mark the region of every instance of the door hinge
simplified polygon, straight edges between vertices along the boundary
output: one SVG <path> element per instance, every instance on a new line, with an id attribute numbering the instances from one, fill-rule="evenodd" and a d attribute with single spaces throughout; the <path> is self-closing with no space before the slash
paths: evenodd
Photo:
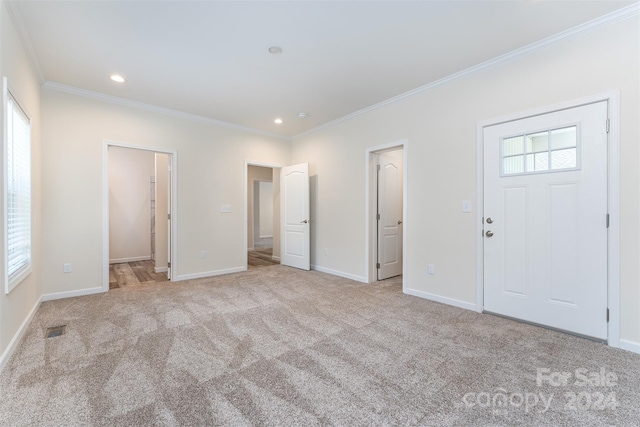
<path id="1" fill-rule="evenodd" d="M 380 269 L 380 263 L 376 263 L 376 268 L 379 269 Z"/>
<path id="2" fill-rule="evenodd" d="M 606 133 L 609 133 L 610 131 L 610 119 L 607 119 L 606 122 Z"/>
<path id="3" fill-rule="evenodd" d="M 168 262 L 168 268 L 171 268 L 171 262 Z"/>
<path id="4" fill-rule="evenodd" d="M 607 308 L 606 315 L 606 321 L 609 322 L 609 308 Z"/>
<path id="5" fill-rule="evenodd" d="M 378 212 L 377 216 L 377 220 L 380 220 L 381 218 L 381 216 Z"/>
<path id="6" fill-rule="evenodd" d="M 606 228 L 609 228 L 610 224 L 610 215 L 608 214 L 606 214 Z"/>
<path id="7" fill-rule="evenodd" d="M 376 168 L 377 171 L 380 171 L 381 167 L 380 169 L 380 165 L 377 165 Z"/>
<path id="8" fill-rule="evenodd" d="M 171 214 L 168 214 L 168 220 L 171 220 Z"/>

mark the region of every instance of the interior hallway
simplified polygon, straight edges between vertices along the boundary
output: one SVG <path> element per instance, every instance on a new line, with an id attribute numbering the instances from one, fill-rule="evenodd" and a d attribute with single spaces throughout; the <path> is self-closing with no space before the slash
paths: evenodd
<path id="1" fill-rule="evenodd" d="M 166 272 L 158 273 L 154 271 L 155 265 L 152 260 L 141 261 L 126 263 L 110 264 L 109 269 L 109 289 L 121 288 L 143 284 L 154 284 L 169 281 Z"/>
<path id="2" fill-rule="evenodd" d="M 254 241 L 254 250 L 248 251 L 248 268 L 250 269 L 267 266 L 280 264 L 279 260 L 273 260 L 273 238 L 262 238 Z"/>

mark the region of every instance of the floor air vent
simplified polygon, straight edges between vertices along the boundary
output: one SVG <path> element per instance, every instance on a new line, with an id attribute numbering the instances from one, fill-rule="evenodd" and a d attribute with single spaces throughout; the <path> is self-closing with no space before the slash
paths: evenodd
<path id="1" fill-rule="evenodd" d="M 64 334 L 65 332 L 66 325 L 59 325 L 61 326 L 50 327 L 46 329 L 46 331 L 45 338 L 51 338 L 60 336 Z"/>

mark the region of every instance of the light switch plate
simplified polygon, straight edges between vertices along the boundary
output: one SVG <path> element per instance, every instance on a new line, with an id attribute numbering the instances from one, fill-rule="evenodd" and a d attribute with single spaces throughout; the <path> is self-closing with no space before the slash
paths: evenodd
<path id="1" fill-rule="evenodd" d="M 465 213 L 471 213 L 472 211 L 472 202 L 469 200 L 463 200 L 462 205 L 462 212 Z"/>
<path id="2" fill-rule="evenodd" d="M 220 211 L 220 212 L 225 213 L 230 213 L 231 211 L 231 206 L 229 205 L 222 205 Z"/>

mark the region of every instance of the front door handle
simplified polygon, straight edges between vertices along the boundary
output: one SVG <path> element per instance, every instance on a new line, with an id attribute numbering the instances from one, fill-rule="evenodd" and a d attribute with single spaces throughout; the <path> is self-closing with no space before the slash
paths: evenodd
<path id="1" fill-rule="evenodd" d="M 494 234 L 491 230 L 487 230 L 485 234 L 487 238 L 491 238 Z"/>

